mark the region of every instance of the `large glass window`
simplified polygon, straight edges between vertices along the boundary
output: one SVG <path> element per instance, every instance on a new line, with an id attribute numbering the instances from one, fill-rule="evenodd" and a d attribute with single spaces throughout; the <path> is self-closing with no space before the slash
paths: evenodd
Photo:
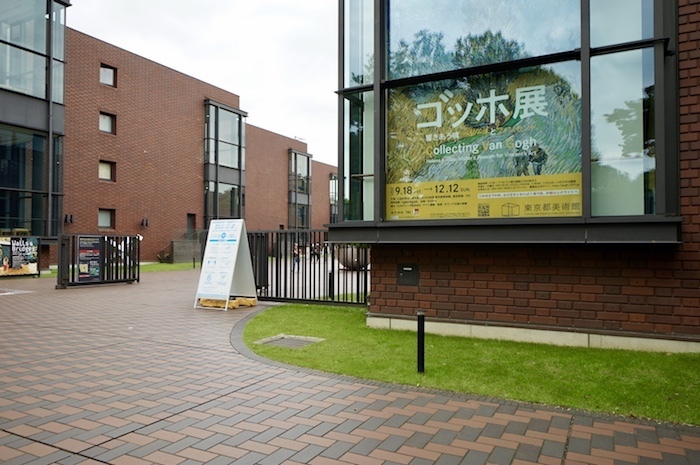
<path id="1" fill-rule="evenodd" d="M 46 57 L 2 43 L 0 43 L 0 62 L 3 66 L 0 70 L 0 87 L 17 92 L 23 93 L 38 98 L 45 98 L 46 94 Z"/>
<path id="2" fill-rule="evenodd" d="M 341 0 L 344 19 L 340 36 L 344 55 L 340 61 L 344 87 L 340 92 L 339 224 L 332 227 L 335 240 L 351 242 L 360 237 L 381 243 L 404 243 L 410 240 L 427 243 L 615 243 L 620 242 L 675 243 L 679 242 L 680 210 L 678 79 L 683 70 L 678 68 L 678 2 L 663 0 L 374 0 Z"/>
<path id="3" fill-rule="evenodd" d="M 591 47 L 598 47 L 653 38 L 653 14 L 654 0 L 590 0 L 590 11 L 591 19 L 590 23 Z"/>
<path id="4" fill-rule="evenodd" d="M 65 18 L 65 6 L 57 2 L 53 2 L 51 15 L 47 14 L 47 2 L 43 0 L 4 0 L 0 12 L 0 87 L 39 98 L 47 98 L 47 89 L 51 86 L 54 102 L 64 103 Z M 49 60 L 49 51 L 53 57 L 52 69 L 54 78 L 52 83 L 47 85 L 47 64 Z M 50 51 L 47 47 L 48 18 L 52 18 L 52 46 Z"/>
<path id="5" fill-rule="evenodd" d="M 345 203 L 344 210 L 345 220 L 372 220 L 374 205 L 374 132 L 374 95 L 372 91 L 347 94 L 345 98 L 344 119 L 344 187 Z"/>
<path id="6" fill-rule="evenodd" d="M 46 54 L 46 25 L 47 11 L 46 0 L 3 0 L 2 8 L 0 8 L 0 39 L 16 46 L 42 54 Z"/>
<path id="7" fill-rule="evenodd" d="M 580 0 L 530 0 L 526 2 L 518 0 L 445 0 L 437 2 L 427 2 L 423 0 L 390 0 L 388 11 L 388 77 L 394 79 L 486 65 L 530 57 L 547 55 L 580 48 Z"/>
<path id="8" fill-rule="evenodd" d="M 362 31 L 377 19 L 359 7 L 365 3 L 345 0 L 345 56 L 342 62 L 347 86 L 343 91 L 343 221 L 500 220 L 551 218 L 581 219 L 659 215 L 677 212 L 677 139 L 668 122 L 656 116 L 657 107 L 674 116 L 676 65 L 673 52 L 677 12 L 673 3 L 660 0 L 447 0 L 439 2 L 420 0 L 383 0 L 386 37 L 373 39 L 383 41 L 385 70 L 373 69 L 374 57 L 370 61 L 375 86 L 362 86 L 348 77 L 358 74 L 357 44 Z M 381 192 L 382 204 L 375 210 L 375 192 Z M 375 157 L 378 146 L 386 152 Z"/>
<path id="9" fill-rule="evenodd" d="M 54 1 L 53 4 L 53 57 L 57 60 L 65 61 L 65 35 L 66 13 L 66 6 Z"/>
<path id="10" fill-rule="evenodd" d="M 387 116 L 386 218 L 390 220 L 468 218 L 561 217 L 582 215 L 582 181 L 580 64 L 576 61 L 472 76 L 457 80 L 444 80 L 390 89 Z"/>
<path id="11" fill-rule="evenodd" d="M 64 103 L 65 93 L 65 63 L 55 60 L 53 62 L 53 78 L 52 97 L 54 102 L 62 104 Z"/>
<path id="12" fill-rule="evenodd" d="M 289 204 L 289 229 L 310 229 L 310 205 L 301 205 Z"/>
<path id="13" fill-rule="evenodd" d="M 48 192 L 48 181 L 46 165 L 47 149 L 45 135 L 6 126 L 0 126 L 0 229 L 6 230 L 19 229 L 26 230 L 35 235 L 41 235 L 45 233 Z M 60 145 L 56 144 L 55 158 L 60 158 Z M 57 174 L 57 165 L 53 174 Z"/>
<path id="14" fill-rule="evenodd" d="M 206 201 L 207 211 L 211 213 L 212 218 L 219 219 L 233 218 L 236 219 L 244 217 L 244 198 L 241 186 L 222 183 L 209 182 L 206 187 Z"/>
<path id="15" fill-rule="evenodd" d="M 294 150 L 289 150 L 289 227 L 292 229 L 309 228 L 310 224 L 309 218 L 310 214 L 311 194 L 311 156 L 307 154 L 298 152 Z"/>
<path id="16" fill-rule="evenodd" d="M 245 134 L 244 130 L 245 122 L 245 116 L 209 103 L 207 107 L 206 150 L 206 159 L 207 163 L 235 169 L 245 169 Z"/>
<path id="17" fill-rule="evenodd" d="M 215 102 L 207 100 L 205 104 L 205 159 L 205 221 L 222 218 L 243 218 L 245 201 L 244 186 L 239 184 L 244 177 L 243 172 L 245 168 L 245 113 Z"/>
<path id="18" fill-rule="evenodd" d="M 290 192 L 295 192 L 307 194 L 311 194 L 311 159 L 309 155 L 300 153 L 295 151 L 290 151 L 289 160 L 289 188 Z"/>
<path id="19" fill-rule="evenodd" d="M 345 4 L 345 64 L 344 85 L 349 88 L 373 83 L 374 63 L 374 25 L 373 21 L 374 13 L 374 0 L 347 0 Z"/>
<path id="20" fill-rule="evenodd" d="M 651 214 L 655 213 L 656 167 L 656 149 L 654 125 L 655 91 L 653 49 L 642 49 L 594 57 L 591 61 L 591 202 L 593 216 L 623 216 Z"/>

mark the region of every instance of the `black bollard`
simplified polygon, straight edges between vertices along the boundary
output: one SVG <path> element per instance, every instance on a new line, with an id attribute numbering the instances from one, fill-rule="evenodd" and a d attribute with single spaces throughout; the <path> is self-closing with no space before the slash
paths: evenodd
<path id="1" fill-rule="evenodd" d="M 418 373 L 424 373 L 425 369 L 424 364 L 424 358 L 425 352 L 424 348 L 425 342 L 425 310 L 417 310 L 417 320 L 418 324 L 417 331 L 417 369 Z"/>

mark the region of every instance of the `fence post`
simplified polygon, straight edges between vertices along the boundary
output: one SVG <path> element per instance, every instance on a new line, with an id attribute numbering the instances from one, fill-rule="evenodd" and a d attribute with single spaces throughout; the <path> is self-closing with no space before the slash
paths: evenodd
<path id="1" fill-rule="evenodd" d="M 69 238 L 64 235 L 60 235 L 58 239 L 58 246 L 57 281 L 56 289 L 66 289 L 68 281 L 70 265 L 68 257 L 69 257 L 70 247 Z"/>

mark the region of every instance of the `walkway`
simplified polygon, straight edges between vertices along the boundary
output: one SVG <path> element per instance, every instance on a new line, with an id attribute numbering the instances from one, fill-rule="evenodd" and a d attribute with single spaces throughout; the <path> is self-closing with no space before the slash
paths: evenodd
<path id="1" fill-rule="evenodd" d="M 191 271 L 142 274 L 142 283 L 54 290 L 54 279 L 0 280 L 0 463 L 9 464 L 203 464 L 386 464 L 590 464 L 700 464 L 700 428 L 660 425 L 496 400 L 429 392 L 330 375 L 271 363 L 253 356 L 240 344 L 241 321 L 261 307 L 226 312 L 192 309 L 199 272 Z"/>

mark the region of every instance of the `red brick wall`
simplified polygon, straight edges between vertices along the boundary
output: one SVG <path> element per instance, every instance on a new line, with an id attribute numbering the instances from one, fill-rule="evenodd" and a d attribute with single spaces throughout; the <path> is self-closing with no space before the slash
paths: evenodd
<path id="1" fill-rule="evenodd" d="M 700 50 L 700 1 L 681 0 L 679 13 L 680 131 L 682 246 L 640 246 L 618 247 L 584 246 L 466 246 L 432 247 L 381 246 L 372 248 L 371 312 L 378 314 L 399 314 L 414 315 L 417 309 L 426 309 L 428 318 L 458 320 L 472 322 L 593 331 L 629 332 L 700 340 Z M 398 264 L 418 264 L 420 272 L 420 286 L 397 286 L 397 268 Z"/>
<path id="2" fill-rule="evenodd" d="M 73 216 L 74 223 L 64 225 L 65 234 L 142 234 L 142 261 L 156 260 L 156 254 L 187 229 L 187 214 L 196 214 L 196 228 L 204 228 L 203 158 L 204 154 L 204 100 L 211 99 L 235 108 L 239 108 L 239 97 L 231 93 L 76 31 L 67 29 L 66 105 L 66 126 L 64 170 L 64 213 Z M 248 230 L 277 229 L 280 224 L 287 225 L 288 209 L 288 149 L 307 152 L 307 144 L 248 124 L 246 156 L 246 225 Z M 101 230 L 96 226 L 99 208 L 116 210 L 116 227 L 112 230 Z M 99 84 L 99 72 L 101 63 L 117 69 L 117 88 Z M 98 122 L 100 111 L 116 115 L 116 135 L 99 132 Z M 99 161 L 116 162 L 116 182 L 98 180 Z M 314 189 L 314 204 L 325 205 L 328 201 L 328 182 Z M 328 166 L 312 167 L 312 173 L 327 177 Z M 149 227 L 140 226 L 143 218 L 148 218 Z"/>
<path id="3" fill-rule="evenodd" d="M 73 215 L 74 223 L 65 225 L 65 233 L 92 233 L 141 234 L 144 238 L 142 245 L 142 260 L 154 260 L 157 252 L 169 244 L 172 239 L 186 230 L 188 213 L 196 214 L 197 227 L 203 227 L 203 166 L 204 100 L 209 98 L 237 108 L 239 101 L 238 96 L 76 31 L 67 29 L 66 126 L 64 172 L 64 213 Z M 116 226 L 114 231 L 97 229 L 98 208 L 116 209 Z M 98 164 L 100 160 L 116 162 L 116 182 L 100 181 L 98 177 Z M 117 69 L 117 88 L 99 84 L 99 70 L 102 63 Z M 116 135 L 99 132 L 98 121 L 100 111 L 116 115 Z M 150 225 L 145 228 L 140 224 L 145 217 Z"/>
<path id="4" fill-rule="evenodd" d="M 255 126 L 247 125 L 246 130 L 247 145 L 246 150 L 246 227 L 248 231 L 261 230 L 278 230 L 280 225 L 288 226 L 288 181 L 289 165 L 288 158 L 289 148 L 307 154 L 307 144 L 292 138 L 288 138 Z M 312 229 L 321 229 L 328 221 L 330 212 L 329 205 L 329 177 L 331 172 L 336 173 L 338 168 L 312 160 L 312 200 L 311 225 Z"/>
<path id="5" fill-rule="evenodd" d="M 246 222 L 247 231 L 260 230 L 277 230 L 281 224 L 286 230 L 288 223 L 288 198 L 289 148 L 304 153 L 308 152 L 306 143 L 271 132 L 248 124 L 246 130 Z"/>

